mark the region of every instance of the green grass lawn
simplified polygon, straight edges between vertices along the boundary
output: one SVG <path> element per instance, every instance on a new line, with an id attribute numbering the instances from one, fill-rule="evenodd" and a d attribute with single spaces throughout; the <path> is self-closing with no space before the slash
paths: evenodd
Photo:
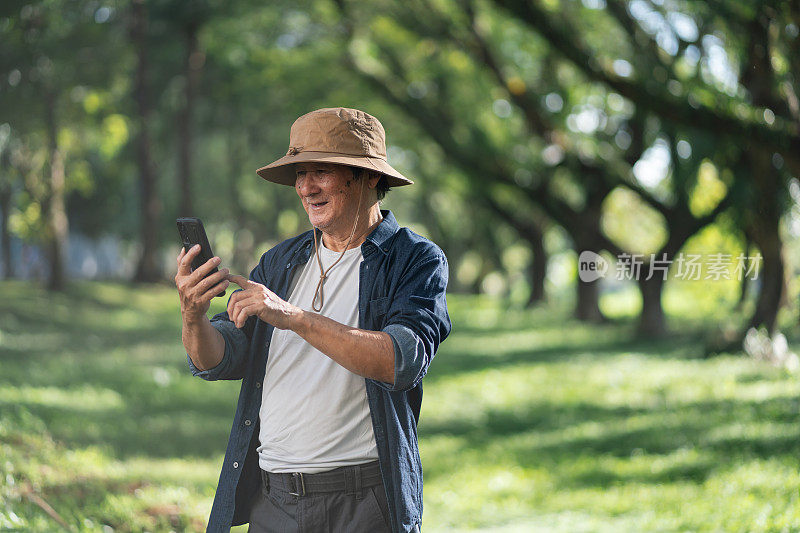
<path id="1" fill-rule="evenodd" d="M 633 340 L 629 321 L 596 327 L 575 323 L 558 304 L 530 311 L 505 310 L 493 300 L 452 296 L 449 300 L 455 328 L 425 378 L 425 395 L 419 432 L 425 475 L 424 531 L 800 531 L 800 378 L 737 354 L 702 359 L 701 333 L 691 329 L 696 317 L 672 321 L 682 333 L 661 341 Z M 107 283 L 79 283 L 63 294 L 50 295 L 25 283 L 4 282 L 0 290 L 0 530 L 39 531 L 200 531 L 208 516 L 238 393 L 238 383 L 208 383 L 190 376 L 179 339 L 180 323 L 175 290 L 167 286 L 132 287 Z"/>

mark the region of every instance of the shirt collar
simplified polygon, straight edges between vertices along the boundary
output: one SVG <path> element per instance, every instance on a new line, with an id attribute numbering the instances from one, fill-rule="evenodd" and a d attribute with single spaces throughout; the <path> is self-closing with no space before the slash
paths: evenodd
<path id="1" fill-rule="evenodd" d="M 399 226 L 392 212 L 388 210 L 381 210 L 381 212 L 383 219 L 379 224 L 366 238 L 365 243 L 370 242 L 385 254 L 388 253 L 388 242 L 395 234 L 399 230 Z"/>
<path id="2" fill-rule="evenodd" d="M 388 242 L 395 234 L 399 230 L 399 226 L 393 214 L 390 210 L 381 210 L 382 220 L 379 224 L 366 238 L 364 244 L 369 243 L 373 244 L 376 248 L 385 254 L 388 254 Z M 302 237 L 301 245 L 310 245 L 313 239 L 312 232 L 308 231 Z M 318 238 L 322 238 L 320 233 Z"/>

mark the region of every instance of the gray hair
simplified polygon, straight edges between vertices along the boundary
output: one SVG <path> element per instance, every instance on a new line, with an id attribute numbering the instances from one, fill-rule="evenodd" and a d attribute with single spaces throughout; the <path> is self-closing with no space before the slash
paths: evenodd
<path id="1" fill-rule="evenodd" d="M 390 189 L 387 178 L 384 174 L 380 174 L 380 178 L 377 184 L 376 189 L 378 201 L 381 201 L 385 198 L 386 194 Z M 360 179 L 364 178 L 368 179 L 374 171 L 359 167 L 352 166 L 351 169 L 353 173 L 354 179 Z"/>

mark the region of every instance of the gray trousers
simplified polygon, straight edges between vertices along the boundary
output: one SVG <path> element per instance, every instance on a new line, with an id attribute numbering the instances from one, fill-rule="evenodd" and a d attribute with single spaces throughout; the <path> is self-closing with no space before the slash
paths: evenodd
<path id="1" fill-rule="evenodd" d="M 373 533 L 390 532 L 388 505 L 377 462 L 366 465 L 338 468 L 329 472 L 302 475 L 262 473 L 262 489 L 254 501 L 250 516 L 249 533 Z"/>

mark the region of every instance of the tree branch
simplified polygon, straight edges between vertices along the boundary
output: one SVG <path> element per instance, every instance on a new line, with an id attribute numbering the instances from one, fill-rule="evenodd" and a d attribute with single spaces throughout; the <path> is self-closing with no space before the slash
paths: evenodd
<path id="1" fill-rule="evenodd" d="M 685 125 L 702 128 L 713 133 L 735 137 L 737 141 L 746 138 L 754 140 L 766 148 L 783 152 L 800 147 L 800 127 L 783 119 L 776 119 L 772 126 L 758 122 L 739 119 L 722 111 L 699 105 L 695 108 L 684 99 L 675 97 L 650 83 L 626 79 L 601 66 L 587 46 L 580 38 L 580 31 L 558 21 L 541 8 L 536 0 L 493 0 L 497 4 L 526 23 L 593 81 L 602 82 L 615 91 L 640 105 L 645 106 L 663 119 Z"/>
<path id="2" fill-rule="evenodd" d="M 677 78 L 673 69 L 673 64 L 663 61 L 662 56 L 661 49 L 655 40 L 642 29 L 638 21 L 632 16 L 628 10 L 628 2 L 620 0 L 607 0 L 608 11 L 617 21 L 630 38 L 633 48 L 639 50 L 639 45 L 644 44 L 643 50 L 647 51 L 646 55 L 637 54 L 635 58 L 640 59 L 644 58 L 651 67 L 656 65 L 664 68 L 672 78 Z"/>

